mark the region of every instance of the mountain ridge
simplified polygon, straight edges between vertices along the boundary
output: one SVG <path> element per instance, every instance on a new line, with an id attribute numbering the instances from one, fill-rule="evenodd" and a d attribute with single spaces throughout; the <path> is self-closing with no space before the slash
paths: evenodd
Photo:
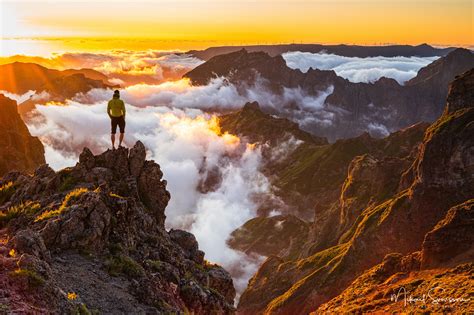
<path id="1" fill-rule="evenodd" d="M 265 52 L 272 56 L 280 55 L 280 54 L 292 51 L 298 51 L 316 53 L 328 53 L 350 57 L 361 57 L 359 58 L 381 56 L 387 57 L 404 56 L 418 56 L 422 57 L 435 56 L 442 56 L 455 49 L 455 47 L 443 48 L 436 48 L 426 44 L 421 44 L 416 46 L 408 45 L 367 46 L 353 45 L 346 45 L 342 44 L 338 45 L 306 44 L 282 44 L 280 45 L 255 45 L 233 46 L 224 46 L 212 47 L 202 50 L 191 50 L 186 53 L 207 61 L 211 58 L 217 55 L 234 52 L 243 48 L 250 52 L 261 51 Z"/>

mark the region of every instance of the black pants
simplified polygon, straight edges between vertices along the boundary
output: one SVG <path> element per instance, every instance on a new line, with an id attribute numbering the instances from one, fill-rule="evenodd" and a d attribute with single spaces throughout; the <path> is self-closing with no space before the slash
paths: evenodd
<path id="1" fill-rule="evenodd" d="M 111 132 L 112 134 L 116 134 L 117 127 L 118 125 L 120 129 L 120 133 L 124 133 L 125 131 L 125 117 L 123 116 L 119 116 L 121 117 L 111 117 Z"/>

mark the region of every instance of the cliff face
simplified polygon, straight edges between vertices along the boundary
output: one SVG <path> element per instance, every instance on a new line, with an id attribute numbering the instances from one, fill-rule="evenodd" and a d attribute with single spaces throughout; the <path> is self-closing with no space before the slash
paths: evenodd
<path id="1" fill-rule="evenodd" d="M 382 78 L 373 83 L 353 83 L 336 75 L 334 71 L 310 69 L 305 73 L 287 67 L 284 59 L 279 55 L 272 57 L 263 52 L 249 52 L 242 50 L 223 55 L 215 56 L 185 75 L 196 85 L 206 84 L 216 76 L 224 77 L 237 86 L 252 86 L 261 78 L 258 84 L 283 97 L 284 90 L 290 88 L 298 89 L 307 95 L 318 97 L 320 91 L 333 91 L 324 101 L 323 112 L 320 117 L 317 110 L 306 115 L 315 115 L 319 118 L 331 116 L 331 124 L 316 123 L 304 126 L 306 130 L 316 135 L 326 137 L 331 141 L 342 138 L 356 137 L 365 132 L 371 132 L 373 136 L 379 137 L 383 134 L 372 126 L 383 126 L 390 132 L 405 128 L 420 121 L 434 122 L 443 112 L 449 84 L 456 76 L 474 67 L 474 53 L 465 49 L 457 49 L 422 69 L 419 74 L 405 85 L 401 85 L 392 79 Z M 283 108 L 263 107 L 264 111 L 291 119 L 296 112 L 304 110 L 295 104 L 288 104 Z"/>
<path id="2" fill-rule="evenodd" d="M 170 198 L 158 164 L 145 160 L 145 147 L 138 141 L 131 150 L 123 148 L 94 156 L 88 149 L 84 149 L 76 166 L 55 172 L 46 165 L 39 168 L 30 176 L 15 172 L 7 174 L 0 181 L 2 202 L 0 206 L 0 302 L 11 312 L 76 312 L 87 310 L 109 313 L 137 313 L 158 314 L 170 312 L 192 312 L 197 314 L 222 313 L 232 313 L 235 293 L 231 277 L 225 270 L 204 260 L 204 253 L 199 250 L 197 241 L 192 234 L 179 230 L 166 231 L 164 226 L 166 206 Z"/>
<path id="3" fill-rule="evenodd" d="M 43 146 L 38 138 L 32 137 L 23 121 L 18 113 L 17 103 L 1 94 L 0 95 L 0 176 L 9 171 L 14 170 L 26 172 L 31 172 L 37 167 L 45 162 L 44 155 L 44 150 Z"/>
<path id="4" fill-rule="evenodd" d="M 474 114 L 473 94 L 474 70 L 469 70 L 452 83 L 446 109 L 443 115 L 426 130 L 423 141 L 409 164 L 391 159 L 376 159 L 372 156 L 361 156 L 353 160 L 341 191 L 340 204 L 326 215 L 332 220 L 326 220 L 316 217 L 312 233 L 306 245 L 306 257 L 269 257 L 249 283 L 249 287 L 241 297 L 238 309 L 245 314 L 261 312 L 284 314 L 305 314 L 313 311 L 322 312 L 400 311 L 404 309 L 401 301 L 396 302 L 390 301 L 390 295 L 403 286 L 419 295 L 436 286 L 438 281 L 447 291 L 431 295 L 440 298 L 447 296 L 463 299 L 472 287 L 468 279 L 472 271 L 473 239 L 472 200 L 474 196 L 473 182 L 474 148 L 473 128 Z M 448 305 L 452 311 L 469 311 L 469 302 Z M 447 305 L 432 303 L 428 310 L 439 311 Z M 385 175 L 391 169 L 396 169 L 391 174 L 395 179 Z M 419 311 L 421 305 L 411 305 Z M 334 240 L 328 239 L 327 235 L 335 236 Z"/>

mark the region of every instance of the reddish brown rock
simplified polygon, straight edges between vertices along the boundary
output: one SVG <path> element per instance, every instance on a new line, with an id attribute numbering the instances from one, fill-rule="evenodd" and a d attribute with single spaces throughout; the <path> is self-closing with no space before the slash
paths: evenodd
<path id="1" fill-rule="evenodd" d="M 450 209 L 443 220 L 440 221 L 430 232 L 426 234 L 423 244 L 422 251 L 422 257 L 421 261 L 422 267 L 426 269 L 455 264 L 461 261 L 474 261 L 474 228 L 474 198 L 467 201 Z"/>

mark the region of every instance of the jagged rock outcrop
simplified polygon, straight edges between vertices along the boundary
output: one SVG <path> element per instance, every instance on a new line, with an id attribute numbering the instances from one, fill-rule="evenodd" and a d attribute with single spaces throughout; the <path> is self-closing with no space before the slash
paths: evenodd
<path id="1" fill-rule="evenodd" d="M 233 302 L 235 291 L 231 276 L 221 267 L 207 262 L 193 235 L 185 231 L 173 230 L 167 232 L 164 227 L 165 209 L 170 197 L 159 165 L 152 161 L 145 161 L 146 149 L 140 141 L 131 149 L 109 150 L 99 155 L 94 155 L 86 148 L 81 154 L 76 166 L 55 172 L 46 165 L 37 169 L 33 175 L 27 175 L 17 172 L 7 174 L 0 181 L 0 186 L 6 185 L 10 187 L 8 194 L 0 193 L 4 199 L 0 205 L 0 304 L 11 312 L 77 312 L 81 309 L 109 313 L 128 313 L 159 314 L 173 312 L 191 312 L 197 314 L 222 313 L 234 313 Z"/>
<path id="2" fill-rule="evenodd" d="M 259 312 L 286 314 L 304 314 L 314 311 L 352 312 L 393 310 L 400 311 L 396 306 L 384 307 L 388 304 L 379 301 L 389 293 L 384 291 L 392 282 L 399 285 L 406 283 L 396 277 L 398 272 L 415 271 L 416 293 L 424 292 L 437 282 L 437 277 L 442 278 L 441 283 L 449 287 L 451 298 L 465 298 L 472 286 L 468 279 L 472 274 L 472 220 L 471 206 L 474 195 L 473 169 L 474 163 L 474 142 L 473 133 L 474 109 L 472 85 L 474 69 L 458 77 L 451 85 L 447 108 L 444 114 L 426 130 L 424 137 L 412 164 L 401 177 L 400 186 L 383 200 L 367 205 L 353 223 L 340 237 L 335 245 L 320 249 L 308 256 L 300 259 L 286 259 L 282 257 L 270 257 L 250 281 L 249 286 L 240 299 L 238 310 L 244 314 Z M 469 310 L 467 302 L 449 306 L 453 312 Z M 431 272 L 425 268 L 433 267 L 444 269 Z M 364 173 L 356 172 L 359 177 L 364 182 Z M 381 290 L 386 295 L 375 295 L 376 290 Z M 315 219 L 315 227 L 322 224 L 320 220 Z M 366 164 L 370 165 L 373 161 L 365 158 Z M 379 277 L 379 268 L 386 276 Z M 365 305 L 359 300 L 359 296 L 364 297 Z M 419 286 L 424 280 L 429 286 Z M 375 187 L 366 183 L 366 188 Z M 373 298 L 375 303 L 366 303 Z M 453 285 L 457 280 L 461 285 Z M 441 310 L 439 306 L 431 310 Z M 386 256 L 395 252 L 395 256 Z M 450 243 L 455 244 L 451 250 Z"/>
<path id="3" fill-rule="evenodd" d="M 0 134 L 2 135 L 0 138 L 0 176 L 12 170 L 27 172 L 31 172 L 40 165 L 45 163 L 44 152 L 43 146 L 38 138 L 31 136 L 27 127 L 18 113 L 17 104 L 14 100 L 9 99 L 0 93 Z"/>
<path id="4" fill-rule="evenodd" d="M 281 55 L 271 56 L 263 52 L 248 52 L 244 49 L 238 51 L 216 56 L 184 75 L 195 85 L 205 85 L 214 77 L 224 77 L 230 82 L 244 90 L 258 82 L 258 86 L 285 98 L 285 90 L 295 89 L 304 96 L 320 97 L 322 92 L 329 94 L 322 100 L 324 104 L 316 109 L 306 109 L 303 104 L 286 103 L 277 108 L 273 105 L 263 107 L 263 111 L 293 120 L 301 120 L 300 112 L 307 112 L 305 117 L 314 116 L 313 122 L 305 121 L 303 129 L 313 134 L 326 137 L 331 141 L 358 136 L 365 132 L 370 132 L 372 136 L 379 137 L 385 136 L 390 132 L 405 128 L 421 121 L 433 123 L 443 112 L 449 84 L 456 76 L 474 67 L 474 54 L 468 49 L 457 49 L 422 69 L 419 74 L 405 85 L 401 85 L 392 79 L 382 78 L 373 83 L 353 83 L 336 75 L 334 71 L 311 69 L 304 73 L 297 69 L 290 69 Z"/>

